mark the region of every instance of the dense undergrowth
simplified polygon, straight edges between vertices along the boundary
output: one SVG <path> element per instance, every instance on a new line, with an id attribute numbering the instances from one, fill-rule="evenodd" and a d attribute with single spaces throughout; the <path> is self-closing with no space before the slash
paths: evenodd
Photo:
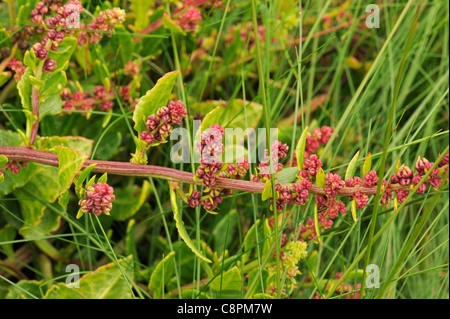
<path id="1" fill-rule="evenodd" d="M 445 1 L 380 1 L 370 5 L 362 1 L 227 0 L 143 1 L 101 1 L 22 0 L 0 2 L 0 298 L 388 298 L 448 298 L 449 279 L 448 262 L 448 122 L 449 4 Z"/>

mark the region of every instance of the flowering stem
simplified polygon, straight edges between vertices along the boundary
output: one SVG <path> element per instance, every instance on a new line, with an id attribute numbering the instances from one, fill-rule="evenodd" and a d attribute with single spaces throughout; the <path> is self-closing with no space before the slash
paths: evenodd
<path id="1" fill-rule="evenodd" d="M 34 83 L 32 86 L 32 94 L 31 99 L 32 113 L 33 117 L 31 122 L 32 124 L 29 140 L 29 144 L 32 148 L 36 140 L 39 123 L 39 91 L 40 87 Z M 43 69 L 44 63 L 46 59 L 42 59 L 39 63 L 35 71 L 34 70 L 34 75 L 37 80 L 41 80 L 43 73 Z M 49 51 L 51 47 L 51 40 L 48 40 L 44 48 Z"/>

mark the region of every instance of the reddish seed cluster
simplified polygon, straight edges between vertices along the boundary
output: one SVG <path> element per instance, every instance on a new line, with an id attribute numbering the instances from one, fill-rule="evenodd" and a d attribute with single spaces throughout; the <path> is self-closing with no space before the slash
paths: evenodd
<path id="1" fill-rule="evenodd" d="M 41 60 L 45 60 L 43 67 L 43 72 L 51 72 L 56 68 L 56 63 L 53 59 L 48 58 L 49 50 L 57 51 L 58 45 L 62 42 L 66 34 L 70 34 L 74 32 L 68 25 L 74 14 L 80 15 L 78 14 L 84 9 L 79 1 L 72 1 L 61 7 L 59 2 L 42 1 L 37 3 L 36 8 L 31 11 L 31 21 L 35 23 L 42 24 L 43 22 L 47 25 L 48 29 L 46 36 L 42 40 L 41 42 L 36 43 L 32 46 L 32 50 L 37 59 Z M 49 12 L 49 8 L 53 9 L 57 9 L 56 15 L 44 21 L 44 16 Z"/>
<path id="2" fill-rule="evenodd" d="M 210 126 L 208 130 L 203 131 L 197 145 L 197 150 L 201 155 L 200 160 L 200 164 L 197 168 L 195 177 L 201 179 L 205 187 L 202 191 L 206 194 L 202 197 L 200 192 L 194 190 L 188 198 L 188 203 L 190 207 L 195 207 L 201 204 L 204 208 L 210 211 L 214 210 L 223 200 L 223 196 L 228 196 L 232 194 L 231 190 L 216 188 L 217 178 L 222 178 L 241 179 L 246 175 L 250 165 L 247 158 L 239 159 L 236 164 L 223 164 L 221 158 L 224 149 L 222 140 L 226 131 L 218 124 Z"/>
<path id="3" fill-rule="evenodd" d="M 115 99 L 115 95 L 112 89 L 107 90 L 105 86 L 100 85 L 95 87 L 92 94 L 88 92 L 74 91 L 72 94 L 68 88 L 63 89 L 61 93 L 61 97 L 64 102 L 63 110 L 75 110 L 90 111 L 98 107 L 99 110 L 104 111 L 109 111 L 113 106 L 113 100 Z M 123 101 L 130 105 L 133 107 L 139 101 L 130 95 L 130 86 L 127 85 L 116 88 Z"/>
<path id="4" fill-rule="evenodd" d="M 156 114 L 152 114 L 145 120 L 146 131 L 141 132 L 140 137 L 144 142 L 148 144 L 152 144 L 156 142 L 161 142 L 166 140 L 167 136 L 171 133 L 173 128 L 172 124 L 179 124 L 187 114 L 187 111 L 184 105 L 181 101 L 170 101 L 167 106 L 162 107 L 157 110 Z"/>
<path id="5" fill-rule="evenodd" d="M 189 6 L 187 10 L 181 17 L 178 22 L 179 26 L 185 30 L 189 31 L 195 29 L 197 26 L 198 21 L 202 20 L 201 12 L 197 9 L 192 6 Z"/>
<path id="6" fill-rule="evenodd" d="M 114 189 L 106 183 L 100 183 L 100 182 L 88 187 L 85 194 L 86 198 L 79 201 L 80 208 L 85 213 L 92 213 L 99 217 L 102 213 L 108 215 L 112 207 L 112 200 L 115 200 Z"/>
<path id="7" fill-rule="evenodd" d="M 361 284 L 357 282 L 354 289 L 352 285 L 345 283 L 343 283 L 336 289 L 335 294 L 338 295 L 345 295 L 345 299 L 360 299 L 360 294 Z M 315 299 L 320 299 L 322 298 L 319 292 L 316 292 L 314 297 L 312 298 Z M 340 272 L 336 274 L 336 279 L 340 279 L 344 273 Z"/>
<path id="8" fill-rule="evenodd" d="M 271 172 L 273 173 L 281 171 L 283 168 L 283 164 L 280 163 L 279 160 L 285 158 L 287 154 L 289 147 L 285 144 L 281 143 L 280 141 L 276 140 L 271 144 L 272 166 L 272 171 L 270 167 L 268 150 L 265 150 L 265 157 L 259 164 L 257 168 L 259 171 L 259 175 L 252 176 L 252 180 L 255 182 L 263 182 L 266 180 L 271 179 Z"/>
<path id="9" fill-rule="evenodd" d="M 309 155 L 307 154 L 312 154 L 316 152 L 320 145 L 324 145 L 327 144 L 334 131 L 334 129 L 328 126 L 323 126 L 320 128 L 315 128 L 313 131 L 312 135 L 309 133 L 307 133 L 306 141 L 305 156 Z"/>
<path id="10" fill-rule="evenodd" d="M 114 28 L 114 26 L 122 24 L 125 20 L 125 11 L 122 9 L 116 7 L 112 9 L 107 9 L 100 12 L 98 16 L 93 19 L 86 29 L 86 24 L 81 24 L 80 27 L 82 30 L 78 38 L 78 43 L 82 45 L 88 42 L 93 43 L 97 43 L 101 40 L 104 35 L 111 37 L 111 32 Z"/>
<path id="11" fill-rule="evenodd" d="M 26 67 L 23 63 L 16 58 L 12 58 L 9 62 L 8 64 L 8 68 L 9 68 L 15 72 L 14 78 L 17 82 L 20 81 L 21 78 L 24 73 L 25 73 Z"/>
<path id="12" fill-rule="evenodd" d="M 24 161 L 20 162 L 14 161 L 10 161 L 2 167 L 0 169 L 0 174 L 3 175 L 2 169 L 3 170 L 7 170 L 11 171 L 11 173 L 15 175 L 19 173 L 20 173 L 22 167 L 24 168 L 28 166 L 28 162 Z"/>
<path id="13" fill-rule="evenodd" d="M 390 184 L 396 185 L 395 184 L 407 187 L 408 186 L 413 185 L 415 186 L 421 182 L 422 176 L 426 174 L 431 168 L 434 164 L 433 162 L 429 162 L 426 158 L 422 158 L 419 156 L 416 162 L 415 167 L 416 172 L 415 174 L 409 167 L 404 164 L 398 169 L 397 173 L 392 175 L 390 180 Z M 430 175 L 428 180 L 423 182 L 419 187 L 417 191 L 418 195 L 419 194 L 425 193 L 427 189 L 427 185 L 430 184 L 434 188 L 438 188 L 441 184 L 443 179 L 439 175 L 439 167 L 443 167 L 443 166 L 448 164 L 449 159 L 448 152 L 443 159 L 433 171 Z M 409 193 L 409 188 L 402 188 L 395 191 L 398 202 L 401 203 L 405 200 Z"/>

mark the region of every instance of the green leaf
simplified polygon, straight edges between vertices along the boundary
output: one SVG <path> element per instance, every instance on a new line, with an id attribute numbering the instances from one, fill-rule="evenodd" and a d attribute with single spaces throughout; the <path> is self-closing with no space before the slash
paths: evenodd
<path id="1" fill-rule="evenodd" d="M 1 229 L 0 230 L 0 240 L 1 246 L 6 255 L 9 256 L 13 257 L 14 253 L 13 247 L 13 243 L 6 243 L 13 241 L 16 235 L 16 231 L 13 227 L 8 224 L 6 226 Z"/>
<path id="2" fill-rule="evenodd" d="M 231 101 L 215 100 L 210 100 L 192 104 L 191 107 L 194 112 L 199 112 L 202 114 L 206 114 L 202 121 L 201 130 L 208 129 L 210 125 L 219 124 L 225 128 L 240 128 L 244 130 L 247 128 L 255 128 L 258 124 L 262 115 L 262 105 L 258 103 L 254 102 L 245 101 L 241 99 L 235 99 Z M 245 117 L 245 108 L 247 111 L 247 118 L 248 126 L 246 126 Z"/>
<path id="3" fill-rule="evenodd" d="M 353 199 L 351 205 L 351 211 L 354 222 L 357 222 L 357 216 L 356 201 L 357 200 Z"/>
<path id="4" fill-rule="evenodd" d="M 16 284 L 11 286 L 7 295 L 6 294 L 6 299 L 34 299 L 41 298 L 41 294 L 40 287 L 46 287 L 42 286 L 43 280 L 39 281 L 33 280 L 21 280 Z"/>
<path id="5" fill-rule="evenodd" d="M 0 72 L 0 87 L 1 87 L 11 78 L 12 74 L 10 71 L 2 71 L 4 72 Z"/>
<path id="6" fill-rule="evenodd" d="M 159 299 L 164 293 L 164 288 L 167 283 L 172 277 L 174 272 L 175 260 L 175 251 L 171 251 L 165 258 L 160 261 L 151 275 L 148 287 L 149 290 L 154 292 L 153 299 Z"/>
<path id="7" fill-rule="evenodd" d="M 114 192 L 116 199 L 114 200 L 114 204 L 110 212 L 111 216 L 116 220 L 123 221 L 131 217 L 136 214 L 145 202 L 151 191 L 151 184 L 145 179 L 141 188 L 136 185 L 130 185 L 123 188 L 116 188 L 115 186 Z"/>
<path id="8" fill-rule="evenodd" d="M 4 155 L 0 155 L 0 169 L 5 165 L 8 163 L 8 158 Z"/>
<path id="9" fill-rule="evenodd" d="M 223 273 L 212 281 L 210 285 L 211 293 L 213 298 L 230 299 L 236 299 L 241 297 L 242 291 L 242 279 L 240 271 L 238 267 L 234 265 L 234 267 Z"/>
<path id="10" fill-rule="evenodd" d="M 140 99 L 138 103 L 135 108 L 133 115 L 133 119 L 135 123 L 134 128 L 139 134 L 145 130 L 145 124 L 144 119 L 153 114 L 162 106 L 166 106 L 170 98 L 176 79 L 178 75 L 178 71 L 173 71 L 166 74 L 157 81 L 156 85 L 143 96 Z"/>
<path id="11" fill-rule="evenodd" d="M 35 69 L 37 65 L 38 62 L 34 52 L 33 50 L 29 50 L 25 52 L 24 59 L 23 58 L 24 65 L 32 69 Z"/>
<path id="12" fill-rule="evenodd" d="M 61 188 L 61 192 L 64 193 L 69 189 L 73 182 L 76 174 L 80 171 L 84 163 L 87 158 L 87 155 L 78 151 L 70 149 L 66 147 L 62 146 L 58 146 L 51 149 L 50 151 L 56 153 L 58 157 L 59 166 L 58 167 L 58 176 Z"/>
<path id="13" fill-rule="evenodd" d="M 64 283 L 57 284 L 50 287 L 43 299 L 131 299 L 132 295 L 128 286 L 119 267 L 114 261 L 110 263 L 100 267 L 93 272 L 91 272 L 81 277 L 77 283 L 79 284 L 79 288 L 70 288 Z M 131 260 L 131 256 L 118 261 L 125 274 L 130 278 L 132 277 L 133 271 Z"/>
<path id="14" fill-rule="evenodd" d="M 248 278 L 248 286 L 247 295 L 252 296 L 256 293 L 261 293 L 266 286 L 266 281 L 269 276 L 269 275 L 268 271 L 264 269 L 262 271 L 258 268 L 251 271 Z M 263 286 L 261 286 L 261 276 L 262 278 L 262 282 Z"/>
<path id="15" fill-rule="evenodd" d="M 153 1 L 131 0 L 129 1 L 132 3 L 131 8 L 132 11 L 135 15 L 135 21 L 134 28 L 135 26 L 135 31 L 139 31 L 141 30 L 149 24 L 148 12 L 153 2 Z"/>
<path id="16" fill-rule="evenodd" d="M 371 153 L 369 152 L 364 162 L 363 167 L 363 176 L 364 176 L 370 173 L 371 167 L 372 166 Z"/>
<path id="17" fill-rule="evenodd" d="M 262 245 L 261 256 L 265 256 L 270 250 L 272 244 L 274 240 L 272 236 L 272 231 L 268 223 L 267 218 L 262 222 L 258 219 L 256 223 L 258 237 L 256 235 L 256 231 L 255 224 L 252 225 L 248 231 L 244 239 L 244 250 L 245 252 L 242 257 L 242 262 L 244 263 L 250 259 L 252 252 L 256 252 L 256 245 Z"/>
<path id="18" fill-rule="evenodd" d="M 294 167 L 288 167 L 281 170 L 281 171 L 275 174 L 275 181 L 278 183 L 291 183 L 295 181 L 297 177 L 298 172 L 298 168 Z"/>
<path id="19" fill-rule="evenodd" d="M 52 232 L 59 228 L 60 216 L 40 201 L 36 200 L 30 200 L 30 193 L 45 202 L 54 203 L 61 192 L 61 188 L 58 177 L 58 168 L 39 164 L 34 164 L 37 166 L 34 173 L 28 182 L 23 187 L 15 189 L 14 195 L 18 198 L 22 213 L 22 218 L 25 224 L 19 229 L 19 233 L 26 239 L 33 240 L 38 247 L 54 259 L 60 259 L 59 251 L 54 248 L 46 239 L 40 239 L 40 237 L 47 236 Z"/>
<path id="20" fill-rule="evenodd" d="M 354 156 L 350 162 L 346 171 L 345 178 L 345 180 L 349 178 L 349 177 L 353 177 L 355 173 L 356 169 L 356 164 L 359 157 L 360 150 Z"/>
<path id="21" fill-rule="evenodd" d="M 81 186 L 85 180 L 92 171 L 97 164 L 91 164 L 78 174 L 74 181 L 75 186 Z"/>
<path id="22" fill-rule="evenodd" d="M 135 51 L 135 44 L 133 40 L 134 35 L 132 33 L 128 32 L 124 25 L 115 25 L 114 28 L 116 32 L 115 35 L 116 40 L 117 38 L 118 45 L 121 47 L 118 47 L 118 51 L 123 64 L 124 65 L 129 61 Z"/>
<path id="23" fill-rule="evenodd" d="M 296 155 L 297 163 L 297 167 L 299 171 L 303 169 L 304 155 L 305 151 L 307 134 L 308 130 L 308 125 L 304 130 L 299 140 L 298 141 L 296 148 Z"/>
<path id="24" fill-rule="evenodd" d="M 220 256 L 223 252 L 232 242 L 235 237 L 236 226 L 239 216 L 236 209 L 232 209 L 224 216 L 220 220 L 214 228 L 211 233 L 211 235 L 214 239 L 214 249 L 216 253 Z"/>
<path id="25" fill-rule="evenodd" d="M 101 184 L 107 183 L 107 173 L 104 173 L 97 181 L 97 183 L 103 183 Z"/>
<path id="26" fill-rule="evenodd" d="M 264 189 L 262 193 L 262 201 L 268 200 L 267 199 L 272 197 L 272 184 L 271 180 L 267 180 L 264 186 Z"/>
<path id="27" fill-rule="evenodd" d="M 78 151 L 83 153 L 89 157 L 92 150 L 93 140 L 87 139 L 83 137 L 77 136 L 66 136 L 62 137 L 58 136 L 54 136 L 50 137 L 39 137 L 36 142 L 37 148 L 43 151 L 47 151 L 58 146 L 64 146 L 70 149 Z"/>
<path id="28" fill-rule="evenodd" d="M 176 223 L 176 227 L 178 231 L 179 235 L 196 256 L 206 262 L 211 263 L 211 261 L 202 254 L 197 248 L 195 244 L 191 239 L 188 234 L 185 228 L 184 223 L 181 218 L 181 216 L 179 212 L 176 200 L 177 200 L 176 195 L 176 193 L 172 186 L 172 185 L 169 186 L 170 190 L 170 197 L 172 208 L 174 214 L 174 218 Z"/>
<path id="29" fill-rule="evenodd" d="M 315 233 L 316 231 L 318 241 L 321 246 L 322 244 L 322 240 L 320 236 L 320 229 L 318 219 L 318 207 L 317 203 L 314 203 L 314 217 Z"/>
<path id="30" fill-rule="evenodd" d="M 326 176 L 322 168 L 319 168 L 316 177 L 316 185 L 317 185 L 322 188 L 325 186 L 324 181 L 325 183 L 326 177 Z"/>
<path id="31" fill-rule="evenodd" d="M 65 73 L 60 71 L 66 71 L 68 65 L 66 62 L 70 60 L 71 57 L 77 46 L 77 39 L 73 37 L 65 37 L 62 42 L 58 43 L 58 50 L 50 50 L 47 57 L 52 59 L 56 62 L 56 66 L 52 73 Z"/>

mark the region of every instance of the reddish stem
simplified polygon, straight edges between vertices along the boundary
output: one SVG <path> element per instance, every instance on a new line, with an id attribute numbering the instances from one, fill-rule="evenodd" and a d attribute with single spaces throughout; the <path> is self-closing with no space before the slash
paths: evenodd
<path id="1" fill-rule="evenodd" d="M 151 177 L 191 184 L 202 185 L 202 181 L 194 181 L 194 174 L 189 172 L 182 171 L 175 169 L 152 165 L 140 165 L 123 162 L 92 160 L 86 160 L 83 165 L 83 169 L 95 163 L 96 165 L 93 171 L 99 173 L 106 173 L 116 175 L 130 176 Z M 20 147 L 0 146 L 0 155 L 5 155 L 11 160 L 36 162 L 57 167 L 59 165 L 57 155 L 53 153 L 30 149 L 25 147 Z M 262 193 L 264 189 L 264 183 L 223 178 L 217 178 L 216 188 L 221 188 L 239 191 L 244 191 L 254 193 Z M 364 187 L 345 187 L 339 191 L 338 196 L 352 196 L 354 192 L 360 191 L 366 194 L 376 194 L 377 186 L 368 188 Z M 314 194 L 326 195 L 324 189 L 314 184 L 310 192 Z M 392 190 L 409 187 L 410 186 L 391 185 Z M 293 185 L 290 183 L 280 184 L 285 186 Z"/>

